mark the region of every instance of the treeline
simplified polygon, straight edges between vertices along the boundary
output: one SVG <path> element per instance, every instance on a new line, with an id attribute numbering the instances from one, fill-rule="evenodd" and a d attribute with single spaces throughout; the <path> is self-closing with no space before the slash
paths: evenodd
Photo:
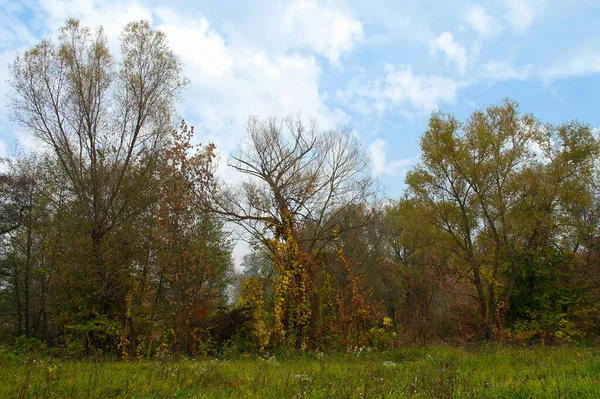
<path id="1" fill-rule="evenodd" d="M 0 179 L 0 341 L 18 346 L 43 345 L 68 355 L 116 354 L 127 359 L 178 353 L 195 355 L 226 351 L 254 351 L 280 347 L 327 350 L 355 347 L 392 347 L 414 342 L 493 340 L 503 342 L 550 342 L 594 339 L 600 331 L 598 314 L 600 273 L 598 139 L 590 127 L 577 121 L 554 127 L 519 111 L 517 104 L 509 100 L 474 113 L 464 123 L 447 114 L 434 112 L 421 139 L 421 161 L 408 173 L 403 198 L 381 201 L 379 183 L 371 177 L 368 159 L 356 137 L 349 130 L 325 131 L 296 119 L 248 119 L 245 140 L 228 162 L 239 174 L 239 183 L 229 186 L 215 178 L 215 146 L 192 146 L 193 128 L 174 122 L 174 105 L 185 84 L 179 59 L 169 48 L 165 36 L 145 22 L 127 24 L 121 36 L 121 55 L 111 56 L 103 30 L 92 31 L 71 19 L 61 29 L 56 43 L 46 39 L 20 56 L 11 64 L 11 109 L 13 117 L 43 147 L 34 154 L 20 154 L 5 161 Z M 243 260 L 243 273 L 235 273 L 231 256 L 233 241 L 225 226 L 229 221 L 240 226 L 252 250 Z"/>

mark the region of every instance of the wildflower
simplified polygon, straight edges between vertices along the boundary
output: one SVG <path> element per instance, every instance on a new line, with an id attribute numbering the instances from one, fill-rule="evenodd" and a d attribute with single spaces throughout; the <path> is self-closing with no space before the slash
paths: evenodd
<path id="1" fill-rule="evenodd" d="M 294 377 L 299 379 L 300 381 L 305 382 L 312 382 L 312 378 L 306 375 L 300 374 L 295 374 Z"/>

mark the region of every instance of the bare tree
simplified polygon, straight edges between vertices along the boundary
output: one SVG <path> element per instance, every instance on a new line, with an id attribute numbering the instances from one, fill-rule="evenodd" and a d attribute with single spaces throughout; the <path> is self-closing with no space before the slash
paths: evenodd
<path id="1" fill-rule="evenodd" d="M 338 233 L 362 226 L 348 223 L 352 218 L 352 209 L 374 197 L 377 191 L 377 186 L 369 173 L 369 161 L 356 137 L 348 130 L 320 131 L 316 123 L 304 124 L 301 120 L 291 118 L 281 119 L 273 118 L 263 121 L 253 117 L 248 120 L 246 141 L 240 148 L 238 154 L 231 157 L 229 165 L 242 174 L 243 180 L 236 188 L 221 187 L 213 197 L 213 209 L 228 220 L 239 224 L 254 238 L 266 245 L 270 239 L 287 240 L 291 231 L 298 236 L 299 243 L 306 252 L 321 251 L 334 237 L 334 227 Z"/>
<path id="2" fill-rule="evenodd" d="M 274 323 L 272 333 L 276 341 L 305 349 L 316 342 L 319 316 L 318 280 L 323 274 L 318 266 L 323 249 L 341 232 L 360 227 L 350 222 L 355 220 L 353 210 L 375 195 L 376 187 L 368 171 L 369 162 L 357 139 L 348 131 L 320 131 L 315 123 L 305 125 L 300 120 L 271 118 L 265 121 L 250 117 L 247 127 L 247 140 L 228 163 L 244 177 L 236 188 L 218 187 L 211 199 L 212 210 L 243 227 L 253 239 L 260 243 L 276 269 L 274 277 Z"/>

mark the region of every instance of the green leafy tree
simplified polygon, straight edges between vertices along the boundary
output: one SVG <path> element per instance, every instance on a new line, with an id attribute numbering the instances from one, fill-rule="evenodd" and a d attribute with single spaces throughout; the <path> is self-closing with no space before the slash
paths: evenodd
<path id="1" fill-rule="evenodd" d="M 553 245 L 564 245 L 571 229 L 565 227 L 577 220 L 573 211 L 577 206 L 586 207 L 590 200 L 586 191 L 593 173 L 591 166 L 598 147 L 588 126 L 574 123 L 557 126 L 543 125 L 532 116 L 520 114 L 516 103 L 507 100 L 502 103 L 474 113 L 464 124 L 449 115 L 435 112 L 421 141 L 422 155 L 420 164 L 406 176 L 410 197 L 419 202 L 423 218 L 445 236 L 441 241 L 454 255 L 452 260 L 460 274 L 471 283 L 477 303 L 482 333 L 487 339 L 502 333 L 505 317 L 518 279 L 526 265 Z"/>

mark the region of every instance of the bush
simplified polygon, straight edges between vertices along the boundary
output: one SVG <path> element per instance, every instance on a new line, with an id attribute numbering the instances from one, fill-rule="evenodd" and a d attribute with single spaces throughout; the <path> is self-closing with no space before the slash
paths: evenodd
<path id="1" fill-rule="evenodd" d="M 239 353 L 253 350 L 253 345 L 251 340 L 252 324 L 252 310 L 251 306 L 245 305 L 230 308 L 222 307 L 216 310 L 210 315 L 199 322 L 196 327 L 198 342 L 195 347 L 192 354 L 211 355 L 221 353 Z"/>
<path id="2" fill-rule="evenodd" d="M 43 353 L 46 349 L 46 344 L 40 340 L 36 338 L 29 338 L 24 335 L 21 335 L 15 339 L 13 346 L 13 351 L 15 355 L 32 354 L 38 354 Z"/>
<path id="3" fill-rule="evenodd" d="M 119 340 L 119 334 L 120 324 L 104 315 L 97 315 L 86 322 L 66 327 L 67 333 L 66 337 L 67 353 L 69 355 L 77 357 L 101 355 L 116 352 Z"/>

